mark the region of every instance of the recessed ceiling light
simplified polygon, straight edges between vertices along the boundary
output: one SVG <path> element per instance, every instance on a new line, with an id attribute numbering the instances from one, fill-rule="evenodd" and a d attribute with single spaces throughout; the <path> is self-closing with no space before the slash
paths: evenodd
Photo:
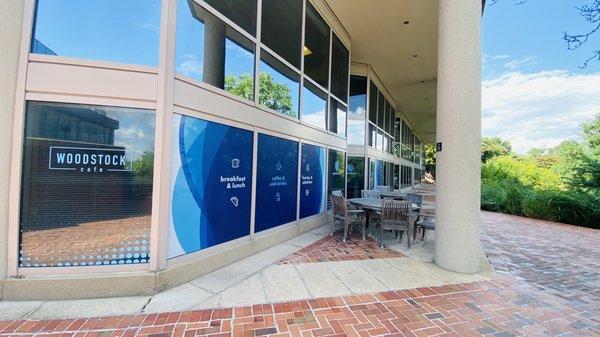
<path id="1" fill-rule="evenodd" d="M 418 54 L 415 54 L 411 57 L 416 58 L 418 57 Z"/>
<path id="2" fill-rule="evenodd" d="M 404 21 L 403 23 L 406 25 L 407 25 L 411 22 L 409 21 Z"/>
<path id="3" fill-rule="evenodd" d="M 423 80 L 420 81 L 421 85 L 422 84 L 426 82 Z"/>

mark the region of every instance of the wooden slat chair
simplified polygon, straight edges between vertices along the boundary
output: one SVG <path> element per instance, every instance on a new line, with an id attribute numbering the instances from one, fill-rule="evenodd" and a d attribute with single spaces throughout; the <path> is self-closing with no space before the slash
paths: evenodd
<path id="1" fill-rule="evenodd" d="M 332 235 L 335 229 L 335 222 L 338 221 L 344 224 L 344 231 L 343 242 L 347 242 L 347 237 L 350 227 L 356 225 L 360 225 L 362 232 L 362 237 L 364 241 L 366 234 L 365 230 L 366 220 L 366 213 L 362 210 L 349 210 L 346 203 L 346 199 L 343 197 L 331 194 L 332 201 L 333 207 Z"/>
<path id="2" fill-rule="evenodd" d="M 376 188 L 375 189 L 380 192 L 391 192 L 391 190 L 390 186 L 386 186 L 382 185 L 380 186 L 376 186 Z"/>
<path id="3" fill-rule="evenodd" d="M 401 242 L 404 232 L 406 232 L 408 250 L 411 246 L 411 237 L 410 233 L 413 227 L 414 221 L 416 220 L 416 216 L 412 211 L 412 202 L 408 201 L 389 201 L 385 200 L 383 205 L 380 219 L 376 222 L 380 230 L 380 247 L 384 249 L 383 238 L 383 230 L 391 230 L 398 231 L 398 242 Z"/>
<path id="4" fill-rule="evenodd" d="M 364 198 L 372 198 L 379 199 L 380 197 L 380 192 L 376 190 L 361 190 L 361 197 Z"/>

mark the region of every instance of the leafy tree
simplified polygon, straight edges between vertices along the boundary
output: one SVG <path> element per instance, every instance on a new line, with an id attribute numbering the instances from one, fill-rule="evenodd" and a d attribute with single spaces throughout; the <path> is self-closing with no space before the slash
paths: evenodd
<path id="1" fill-rule="evenodd" d="M 595 118 L 583 124 L 583 138 L 586 145 L 589 149 L 593 156 L 600 158 L 600 113 Z"/>
<path id="2" fill-rule="evenodd" d="M 432 173 L 432 175 L 435 171 L 436 161 L 436 149 L 435 145 L 430 144 L 426 144 L 424 147 L 425 155 L 425 165 L 426 171 Z"/>
<path id="3" fill-rule="evenodd" d="M 289 116 L 297 117 L 292 109 L 292 102 L 291 89 L 284 84 L 275 82 L 272 76 L 264 71 L 259 74 L 259 104 L 280 112 Z M 246 99 L 253 100 L 254 94 L 254 83 L 252 75 L 246 73 L 238 76 L 232 75 L 225 76 L 225 90 Z"/>
<path id="4" fill-rule="evenodd" d="M 499 156 L 503 156 L 512 154 L 512 149 L 511 144 L 507 141 L 505 141 L 498 137 L 484 137 L 482 140 L 481 150 L 481 154 L 482 162 L 485 163 L 490 159 Z"/>

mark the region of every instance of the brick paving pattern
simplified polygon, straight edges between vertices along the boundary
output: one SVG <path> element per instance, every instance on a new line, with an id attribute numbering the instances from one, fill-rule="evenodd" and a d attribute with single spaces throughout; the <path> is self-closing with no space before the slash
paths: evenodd
<path id="1" fill-rule="evenodd" d="M 388 248 L 380 249 L 377 242 L 368 236 L 366 240 L 362 240 L 362 234 L 355 232 L 349 235 L 345 244 L 342 240 L 342 232 L 338 231 L 332 235 L 326 237 L 302 249 L 279 261 L 278 264 L 289 264 L 310 263 L 340 261 L 376 259 L 392 258 L 403 257 L 404 255 L 394 250 Z"/>
<path id="2" fill-rule="evenodd" d="M 0 322 L 0 337 L 37 335 L 62 337 L 79 336 L 150 336 L 155 337 L 180 336 L 435 336 L 600 336 L 600 309 L 598 263 L 600 231 L 482 212 L 483 243 L 487 253 L 499 274 L 498 278 L 491 281 L 358 295 L 224 309 L 100 318 L 32 321 L 26 320 Z"/>

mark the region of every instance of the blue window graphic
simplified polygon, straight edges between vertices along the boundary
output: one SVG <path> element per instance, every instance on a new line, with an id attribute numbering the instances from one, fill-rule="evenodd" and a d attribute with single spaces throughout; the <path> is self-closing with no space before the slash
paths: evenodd
<path id="1" fill-rule="evenodd" d="M 255 232 L 258 232 L 288 223 L 296 220 L 297 196 L 298 142 L 293 141 L 263 134 L 259 134 L 258 141 L 258 149 L 256 193 Z"/>
<path id="2" fill-rule="evenodd" d="M 249 235 L 250 231 L 250 223 L 253 135 L 251 131 L 185 116 L 175 115 L 174 128 L 171 209 L 171 221 L 168 250 L 168 258 L 179 256 Z"/>
<path id="3" fill-rule="evenodd" d="M 301 157 L 301 165 L 300 169 L 301 174 L 300 193 L 300 219 L 324 212 L 326 207 L 325 190 L 325 174 L 326 152 L 325 148 L 307 144 L 302 144 Z"/>

